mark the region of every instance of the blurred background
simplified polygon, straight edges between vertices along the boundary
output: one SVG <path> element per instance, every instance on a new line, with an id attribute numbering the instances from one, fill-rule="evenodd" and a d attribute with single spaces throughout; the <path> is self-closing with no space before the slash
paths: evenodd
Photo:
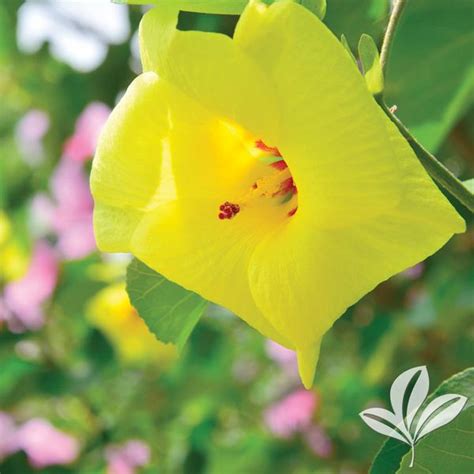
<path id="1" fill-rule="evenodd" d="M 273 473 L 366 473 L 384 439 L 361 422 L 357 413 L 370 406 L 389 406 L 389 387 L 396 376 L 408 368 L 427 364 L 432 386 L 473 364 L 473 233 L 456 236 L 434 256 L 386 282 L 346 312 L 324 339 L 314 390 L 302 390 L 293 353 L 267 341 L 225 310 L 212 306 L 196 328 L 181 355 L 153 338 L 128 302 L 123 283 L 129 256 L 98 254 L 92 232 L 92 202 L 87 181 L 97 137 L 111 109 L 140 70 L 136 30 L 144 8 L 110 4 L 107 0 L 83 1 L 35 1 L 3 0 L 0 4 L 0 466 L 1 474 L 56 473 L 110 474 L 155 473 L 258 474 Z M 457 176 L 468 180 L 474 168 L 472 90 L 474 4 L 470 1 L 415 0 L 407 7 L 390 60 L 387 81 L 389 105 L 397 104 L 399 117 Z M 390 6 L 387 0 L 328 0 L 326 23 L 338 37 L 344 32 L 355 53 L 360 33 L 369 33 L 380 43 Z M 182 13 L 179 28 L 232 33 L 237 18 Z"/>

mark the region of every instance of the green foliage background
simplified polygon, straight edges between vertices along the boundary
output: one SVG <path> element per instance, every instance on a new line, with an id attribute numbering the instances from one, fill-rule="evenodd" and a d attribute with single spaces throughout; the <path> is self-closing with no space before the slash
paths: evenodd
<path id="1" fill-rule="evenodd" d="M 389 385 L 402 370 L 427 364 L 433 386 L 473 364 L 473 231 L 455 237 L 446 247 L 425 262 L 422 276 L 413 280 L 401 274 L 384 283 L 347 312 L 324 339 L 314 388 L 321 401 L 313 420 L 326 430 L 335 448 L 329 459 L 320 459 L 310 451 L 299 435 L 283 441 L 270 433 L 263 423 L 263 410 L 283 396 L 281 371 L 265 352 L 263 338 L 224 310 L 211 306 L 192 333 L 177 363 L 165 370 L 149 366 L 133 368 L 123 365 L 105 336 L 84 318 L 87 301 L 106 284 L 92 275 L 102 258 L 96 253 L 84 260 L 63 263 L 60 282 L 48 310 L 48 321 L 43 330 L 17 335 L 0 326 L 0 410 L 21 416 L 42 416 L 79 438 L 84 449 L 74 466 L 43 469 L 41 473 L 105 473 L 104 448 L 109 444 L 133 438 L 144 439 L 152 448 L 152 463 L 141 472 L 232 474 L 366 472 L 385 439 L 367 428 L 357 416 L 360 411 L 375 404 L 389 406 Z M 15 44 L 16 14 L 20 0 L 0 2 L 0 204 L 13 223 L 15 233 L 25 250 L 31 249 L 27 209 L 33 194 L 45 190 L 66 138 L 71 135 L 77 117 L 87 104 L 97 99 L 112 106 L 135 75 L 129 67 L 130 45 L 112 46 L 104 63 L 93 73 L 81 74 L 50 57 L 46 46 L 33 56 L 21 55 Z M 468 0 L 412 0 L 400 27 L 386 77 L 388 101 L 399 106 L 398 114 L 421 141 L 461 178 L 468 179 L 474 169 L 472 91 L 473 3 Z M 328 0 L 326 23 L 338 37 L 344 33 L 354 53 L 361 33 L 369 33 L 380 44 L 389 6 L 385 0 Z M 20 159 L 13 132 L 19 119 L 32 107 L 47 111 L 53 124 L 45 139 L 47 161 L 34 171 Z M 236 18 L 182 13 L 179 27 L 232 33 Z M 1 474 L 34 472 L 21 452 L 0 464 Z M 17 348 L 23 342 L 33 342 L 41 348 L 42 357 L 26 358 Z M 137 28 L 142 11 L 136 6 L 129 9 L 133 31 Z"/>

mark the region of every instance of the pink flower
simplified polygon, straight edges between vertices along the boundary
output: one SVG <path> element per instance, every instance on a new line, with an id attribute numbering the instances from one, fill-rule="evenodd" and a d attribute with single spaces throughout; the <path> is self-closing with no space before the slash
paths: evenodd
<path id="1" fill-rule="evenodd" d="M 309 427 L 304 431 L 303 436 L 308 446 L 315 455 L 322 458 L 326 458 L 330 457 L 333 451 L 333 447 L 332 443 L 330 439 L 325 432 L 320 426 L 314 425 Z"/>
<path id="2" fill-rule="evenodd" d="M 317 404 L 317 399 L 314 392 L 298 389 L 283 399 L 274 404 L 267 409 L 264 414 L 264 419 L 267 426 L 273 434 L 283 438 L 288 438 L 295 433 L 303 430 L 309 426 Z"/>
<path id="3" fill-rule="evenodd" d="M 58 237 L 58 249 L 65 258 L 70 259 L 83 258 L 96 249 L 92 223 L 93 203 L 88 182 L 80 162 L 62 159 L 52 177 L 51 186 L 52 193 L 56 202 L 56 206 L 53 214 L 52 227 Z"/>
<path id="4" fill-rule="evenodd" d="M 98 102 L 93 102 L 87 106 L 77 121 L 74 134 L 64 145 L 64 154 L 55 170 L 50 183 L 51 199 L 43 195 L 39 195 L 34 199 L 31 207 L 33 230 L 43 235 L 48 232 L 54 232 L 58 239 L 57 248 L 65 259 L 79 259 L 88 255 L 96 249 L 92 223 L 93 202 L 87 177 L 83 169 L 83 162 L 93 156 L 101 129 L 110 113 L 110 109 L 105 104 Z"/>
<path id="5" fill-rule="evenodd" d="M 66 259 L 77 259 L 85 257 L 96 249 L 92 221 L 93 203 L 87 178 L 80 162 L 62 158 L 54 172 L 50 184 L 52 199 L 42 194 L 36 196 L 32 202 L 31 211 L 31 221 L 35 231 L 41 234 L 52 232 L 57 236 L 57 247 L 61 255 Z"/>
<path id="6" fill-rule="evenodd" d="M 50 123 L 49 117 L 45 112 L 36 109 L 32 109 L 21 118 L 16 127 L 15 134 L 17 145 L 25 161 L 31 165 L 39 163 L 43 157 L 44 153 L 43 148 L 42 139 L 49 129 Z"/>
<path id="7" fill-rule="evenodd" d="M 55 252 L 45 241 L 38 241 L 35 246 L 30 264 L 27 273 L 21 279 L 7 284 L 4 290 L 3 303 L 3 317 L 9 325 L 10 330 L 17 332 L 25 330 L 38 330 L 44 323 L 44 315 L 42 306 L 49 298 L 52 294 L 56 286 L 58 278 L 58 264 Z"/>
<path id="8" fill-rule="evenodd" d="M 94 153 L 101 130 L 110 113 L 110 108 L 106 105 L 100 102 L 91 102 L 84 110 L 77 121 L 74 133 L 66 142 L 64 148 L 64 157 L 68 158 L 75 161 L 83 162 L 92 157 Z"/>
<path id="9" fill-rule="evenodd" d="M 3 412 L 0 412 L 0 461 L 13 452 L 14 450 L 12 446 L 12 438 L 16 430 L 15 424 L 12 418 L 7 414 Z"/>
<path id="10" fill-rule="evenodd" d="M 273 341 L 268 339 L 266 342 L 266 352 L 269 357 L 277 363 L 284 368 L 293 368 L 297 369 L 297 364 L 296 353 L 293 351 L 284 347 Z"/>
<path id="11" fill-rule="evenodd" d="M 147 444 L 138 440 L 129 440 L 126 444 L 119 446 L 109 446 L 106 451 L 106 458 L 108 463 L 107 470 L 107 474 L 134 474 L 137 467 L 141 467 L 149 463 L 150 459 L 150 450 Z"/>
<path id="12" fill-rule="evenodd" d="M 63 432 L 58 430 L 46 420 L 38 418 L 30 420 L 21 426 L 17 431 L 14 438 L 15 451 L 22 450 L 25 452 L 32 466 L 36 468 L 42 468 L 52 465 L 62 465 L 71 463 L 76 459 L 79 453 L 79 444 L 77 440 L 71 436 Z"/>
<path id="13" fill-rule="evenodd" d="M 409 268 L 402 272 L 402 275 L 406 278 L 410 280 L 415 280 L 419 278 L 420 278 L 424 271 L 424 263 L 422 262 L 410 268 Z"/>

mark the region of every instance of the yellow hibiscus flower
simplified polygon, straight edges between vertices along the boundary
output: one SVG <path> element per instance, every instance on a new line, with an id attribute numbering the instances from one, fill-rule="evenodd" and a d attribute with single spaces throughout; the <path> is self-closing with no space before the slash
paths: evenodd
<path id="1" fill-rule="evenodd" d="M 145 323 L 138 315 L 130 303 L 125 288 L 125 284 L 116 284 L 102 290 L 93 297 L 88 305 L 87 314 L 89 321 L 103 332 L 124 362 L 130 364 L 152 361 L 165 365 L 176 357 L 176 349 L 173 345 L 161 343 L 149 331 Z"/>
<path id="2" fill-rule="evenodd" d="M 112 114 L 101 137 L 92 172 L 92 189 L 95 202 L 95 230 L 99 247 L 107 252 L 130 252 L 169 279 L 229 309 L 266 336 L 297 352 L 301 378 L 306 388 L 312 384 L 321 338 L 345 309 L 384 280 L 433 254 L 456 232 L 464 231 L 464 222 L 432 182 L 410 148 L 376 104 L 348 53 L 319 19 L 298 4 L 283 0 L 270 6 L 251 0 L 240 19 L 233 39 L 219 34 L 176 30 L 177 10 L 159 5 L 146 14 L 140 26 L 141 51 L 144 73 L 134 81 Z"/>

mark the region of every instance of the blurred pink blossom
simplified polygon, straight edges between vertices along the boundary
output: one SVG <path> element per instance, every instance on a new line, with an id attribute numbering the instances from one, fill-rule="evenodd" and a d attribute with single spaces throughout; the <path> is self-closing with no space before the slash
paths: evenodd
<path id="1" fill-rule="evenodd" d="M 273 341 L 268 339 L 266 342 L 266 351 L 268 356 L 277 363 L 281 366 L 285 368 L 291 367 L 297 369 L 297 362 L 296 353 L 293 351 L 284 347 Z"/>
<path id="2" fill-rule="evenodd" d="M 13 452 L 14 450 L 12 446 L 12 439 L 16 430 L 15 424 L 13 419 L 7 414 L 3 412 L 0 412 L 0 461 Z"/>
<path id="3" fill-rule="evenodd" d="M 79 453 L 79 444 L 77 440 L 71 436 L 63 432 L 58 430 L 46 420 L 37 418 L 28 421 L 18 428 L 13 437 L 13 450 L 17 451 L 21 450 L 25 452 L 32 466 L 36 468 L 43 468 L 47 466 L 68 464 L 74 461 L 77 457 Z"/>
<path id="4" fill-rule="evenodd" d="M 273 434 L 286 439 L 295 433 L 303 430 L 309 426 L 313 415 L 317 405 L 317 398 L 314 392 L 302 389 L 298 389 L 283 399 L 273 404 L 264 412 L 264 419 L 267 426 Z"/>
<path id="5" fill-rule="evenodd" d="M 150 457 L 150 450 L 147 444 L 138 440 L 131 440 L 120 446 L 109 446 L 106 451 L 106 458 L 108 463 L 107 470 L 107 474 L 134 474 L 137 467 L 141 467 L 149 463 Z"/>
<path id="6" fill-rule="evenodd" d="M 17 145 L 25 161 L 32 165 L 39 163 L 43 157 L 44 153 L 42 139 L 49 129 L 50 123 L 48 115 L 43 111 L 36 109 L 32 109 L 21 118 L 16 127 L 15 134 Z"/>
<path id="7" fill-rule="evenodd" d="M 321 427 L 316 425 L 313 425 L 305 429 L 303 436 L 308 446 L 314 454 L 321 458 L 327 458 L 331 456 L 333 451 L 333 447 L 332 443 L 330 439 L 325 432 Z"/>
<path id="8" fill-rule="evenodd" d="M 110 108 L 106 105 L 100 102 L 91 102 L 84 110 L 78 119 L 76 123 L 74 134 L 66 141 L 64 148 L 64 157 L 76 161 L 83 162 L 92 157 L 94 153 L 101 130 L 107 119 L 110 113 Z"/>
<path id="9" fill-rule="evenodd" d="M 90 193 L 89 184 L 80 162 L 62 159 L 54 173 L 51 182 L 51 189 L 56 205 L 53 215 L 52 226 L 58 237 L 58 248 L 65 258 L 70 259 L 83 258 L 96 249 L 92 223 L 93 200 Z"/>
<path id="10" fill-rule="evenodd" d="M 93 202 L 87 177 L 83 169 L 83 163 L 93 155 L 101 129 L 110 113 L 110 109 L 105 104 L 98 102 L 93 102 L 87 106 L 77 121 L 74 134 L 66 143 L 64 147 L 64 154 L 57 166 L 50 181 L 51 199 L 42 194 L 35 197 L 31 207 L 32 223 L 36 232 L 43 235 L 52 231 L 58 238 L 57 248 L 65 259 L 79 259 L 88 255 L 96 249 L 92 222 Z"/>
<path id="11" fill-rule="evenodd" d="M 41 235 L 52 231 L 57 237 L 57 247 L 61 255 L 66 259 L 77 259 L 85 257 L 96 249 L 92 220 L 93 202 L 87 178 L 80 162 L 63 158 L 59 163 L 50 181 L 50 187 L 52 199 L 43 194 L 37 195 L 33 200 L 31 208 L 32 223 Z"/>
<path id="12" fill-rule="evenodd" d="M 410 280 L 415 280 L 419 278 L 423 274 L 424 268 L 424 263 L 422 262 L 418 264 L 409 268 L 402 272 L 402 275 L 406 278 Z"/>
<path id="13" fill-rule="evenodd" d="M 55 251 L 44 241 L 38 241 L 35 246 L 30 264 L 26 274 L 20 279 L 7 284 L 4 289 L 3 302 L 3 317 L 12 331 L 19 332 L 25 330 L 38 330 L 44 323 L 44 314 L 42 306 L 49 298 L 52 294 L 56 286 L 58 278 L 58 264 Z"/>

